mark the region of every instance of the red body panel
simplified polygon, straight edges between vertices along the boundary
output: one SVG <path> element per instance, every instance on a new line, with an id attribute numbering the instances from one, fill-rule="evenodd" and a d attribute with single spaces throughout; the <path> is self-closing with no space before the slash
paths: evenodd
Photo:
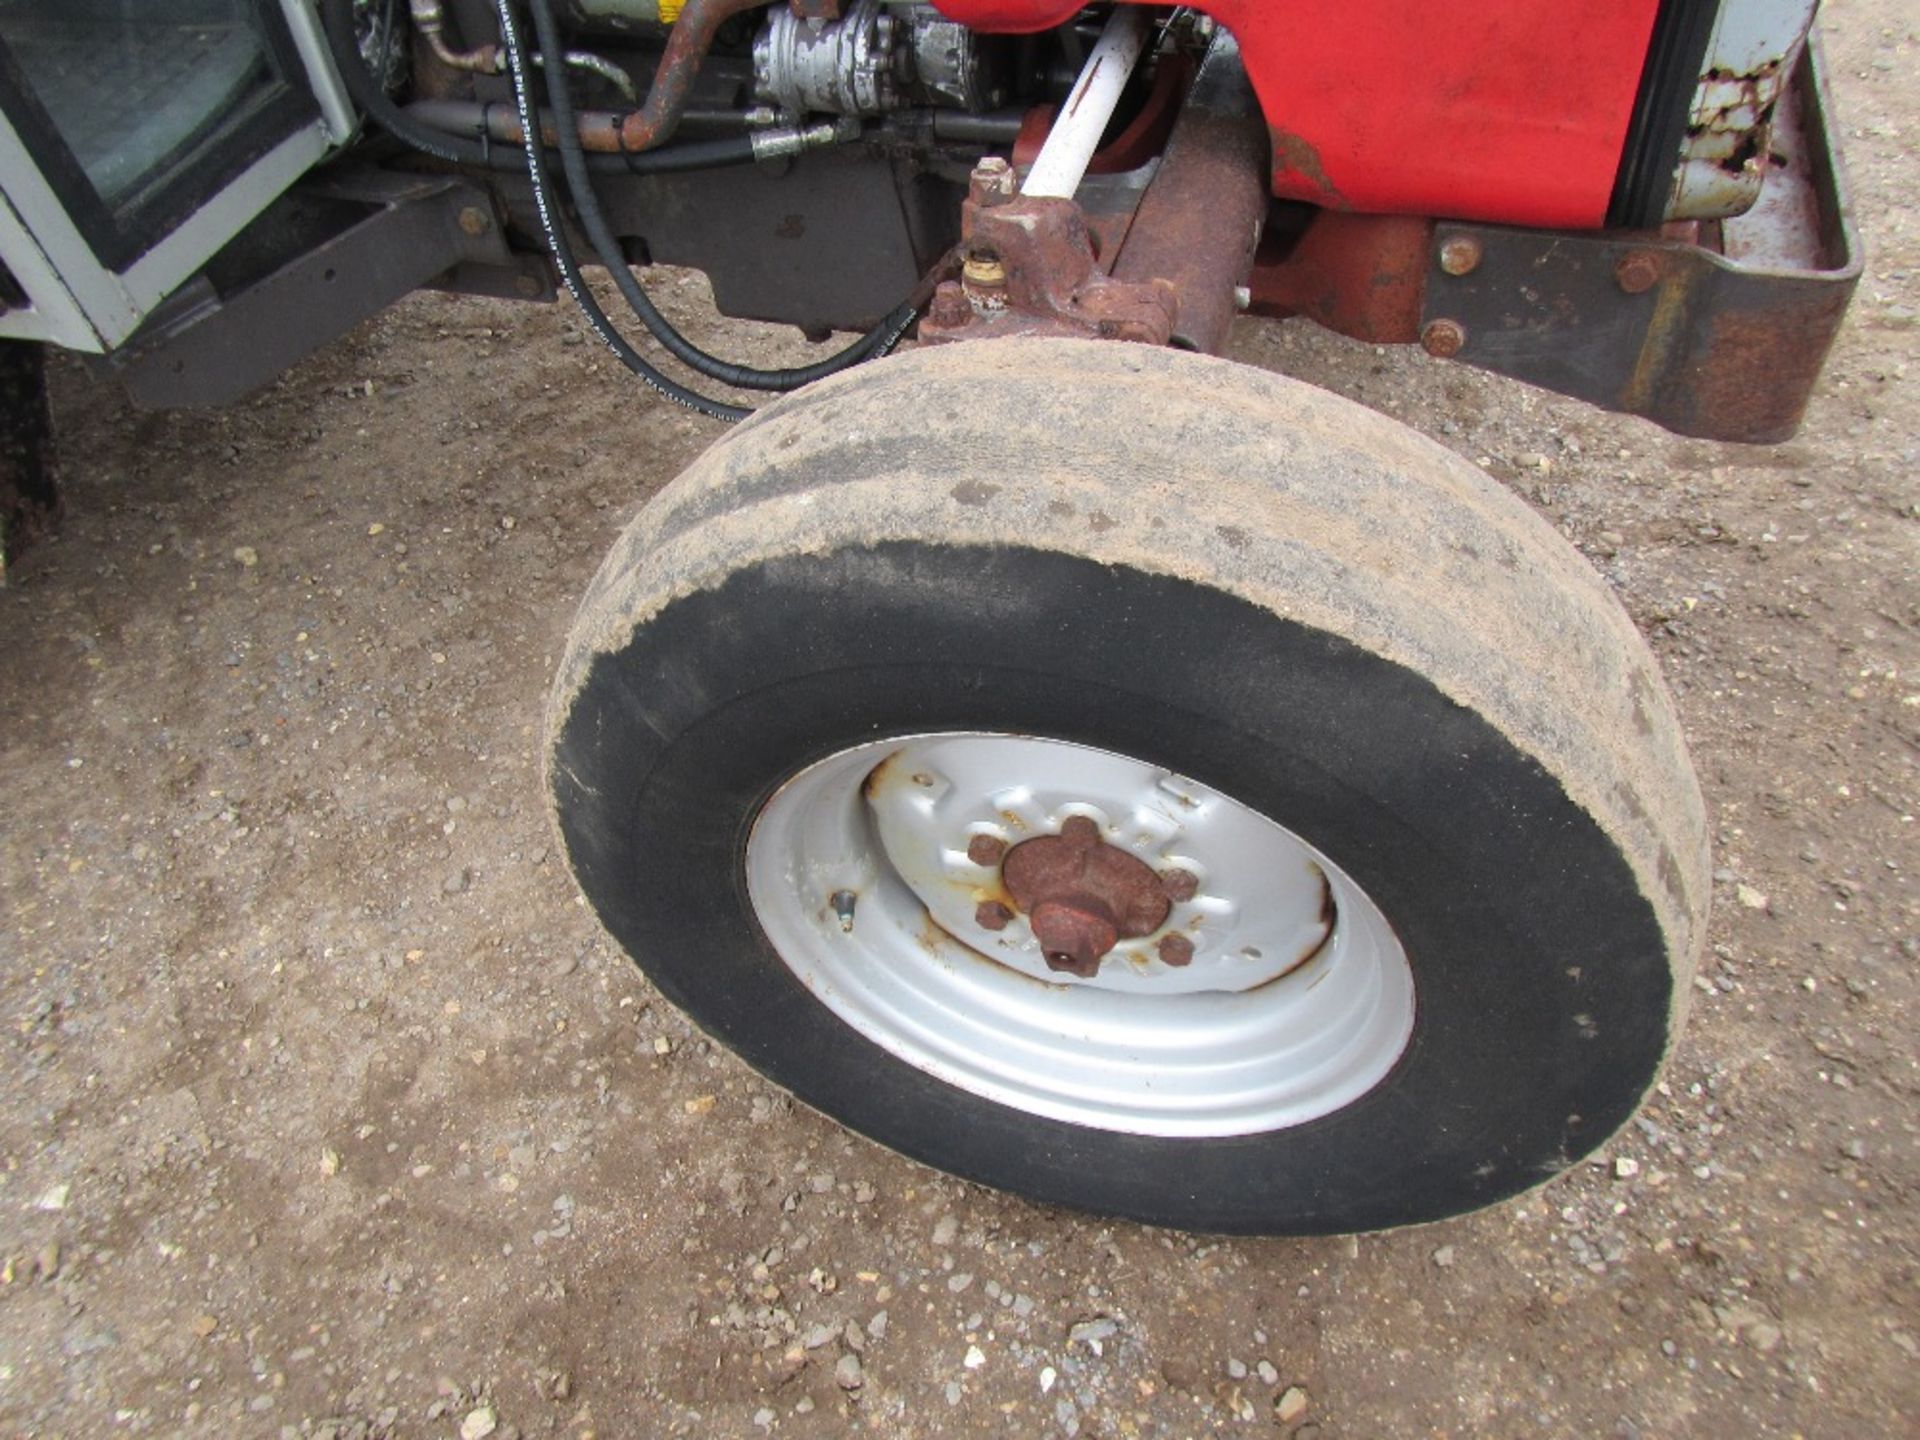
<path id="1" fill-rule="evenodd" d="M 1557 0 L 1498 0 L 1478 7 L 1411 3 L 1406 0 L 1199 0 L 1198 6 L 1235 35 L 1273 137 L 1274 194 L 1353 211 L 1447 216 L 1543 227 L 1588 228 L 1604 224 L 1659 0 L 1612 0 L 1586 5 Z M 1064 23 L 1082 6 L 1074 0 L 934 0 L 942 13 L 985 32 L 1024 33 Z"/>

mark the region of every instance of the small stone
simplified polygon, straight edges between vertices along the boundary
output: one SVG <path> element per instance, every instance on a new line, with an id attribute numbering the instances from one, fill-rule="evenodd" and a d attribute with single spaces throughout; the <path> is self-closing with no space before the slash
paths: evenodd
<path id="1" fill-rule="evenodd" d="M 1436 1248 L 1431 1255 L 1432 1264 L 1440 1268 L 1451 1268 L 1455 1262 L 1455 1251 L 1453 1245 L 1443 1245 Z"/>
<path id="2" fill-rule="evenodd" d="M 946 1246 L 952 1245 L 958 1233 L 958 1221 L 953 1215 L 949 1214 L 944 1216 L 937 1222 L 933 1232 L 932 1240 L 935 1245 Z"/>
<path id="3" fill-rule="evenodd" d="M 1867 1152 L 1864 1142 L 1858 1138 L 1852 1138 L 1845 1142 L 1840 1148 L 1843 1155 L 1847 1158 L 1857 1162 L 1867 1159 Z"/>
<path id="4" fill-rule="evenodd" d="M 1613 1173 L 1616 1179 L 1631 1179 L 1637 1177 L 1641 1171 L 1640 1163 L 1635 1159 L 1625 1156 L 1617 1156 L 1613 1162 Z"/>
<path id="5" fill-rule="evenodd" d="M 485 1440 L 494 1434 L 498 1427 L 497 1414 L 491 1406 L 483 1405 L 468 1412 L 460 1424 L 459 1431 L 460 1440 Z"/>
<path id="6" fill-rule="evenodd" d="M 60 1272 L 62 1257 L 60 1243 L 54 1239 L 42 1247 L 36 1259 L 36 1270 L 40 1279 L 44 1282 L 56 1278 Z"/>
<path id="7" fill-rule="evenodd" d="M 1263 1383 L 1269 1386 L 1277 1385 L 1279 1377 L 1276 1367 L 1270 1361 L 1262 1359 L 1256 1366 L 1256 1372 Z"/>
<path id="8" fill-rule="evenodd" d="M 257 565 L 259 558 L 258 553 L 252 546 L 238 546 L 232 552 L 232 558 L 244 568 L 251 568 Z"/>
<path id="9" fill-rule="evenodd" d="M 683 1107 L 685 1113 L 691 1116 L 703 1115 L 711 1111 L 715 1106 L 717 1099 L 716 1095 L 708 1094 L 690 1099 L 684 1102 Z"/>
<path id="10" fill-rule="evenodd" d="M 1109 1318 L 1100 1317 L 1094 1319 L 1073 1324 L 1069 1330 L 1069 1342 L 1086 1346 L 1097 1356 L 1102 1355 L 1104 1342 L 1118 1333 L 1118 1324 Z"/>
<path id="11" fill-rule="evenodd" d="M 958 1381 L 947 1381 L 944 1387 L 944 1396 L 949 1406 L 958 1406 L 963 1396 L 962 1387 Z"/>
<path id="12" fill-rule="evenodd" d="M 1743 881 L 1736 886 L 1736 898 L 1743 907 L 1755 910 L 1766 911 L 1769 907 L 1769 896 Z"/>
<path id="13" fill-rule="evenodd" d="M 1057 1381 L 1057 1372 L 1051 1365 L 1043 1366 L 1039 1374 L 1039 1386 L 1042 1394 L 1049 1393 Z"/>
<path id="14" fill-rule="evenodd" d="M 763 1407 L 755 1411 L 752 1420 L 753 1425 L 758 1428 L 767 1429 L 771 1427 L 775 1417 L 775 1413 L 771 1408 Z"/>
<path id="15" fill-rule="evenodd" d="M 831 1324 L 815 1324 L 807 1329 L 800 1338 L 804 1350 L 817 1350 L 829 1344 L 841 1333 L 838 1327 Z"/>
<path id="16" fill-rule="evenodd" d="M 72 1187 L 64 1182 L 51 1187 L 41 1194 L 34 1204 L 38 1210 L 49 1212 L 64 1211 L 67 1207 Z"/>
<path id="17" fill-rule="evenodd" d="M 966 1369 L 972 1370 L 981 1368 L 986 1363 L 986 1354 L 976 1345 L 970 1345 L 966 1351 L 962 1361 Z"/>
<path id="18" fill-rule="evenodd" d="M 1294 1385 L 1284 1390 L 1275 1402 L 1275 1416 L 1281 1424 L 1291 1424 L 1305 1414 L 1309 1406 L 1309 1397 L 1307 1392 L 1302 1386 Z"/>
<path id="19" fill-rule="evenodd" d="M 865 1328 L 870 1338 L 877 1341 L 883 1339 L 887 1332 L 889 1320 L 888 1310 L 882 1309 L 874 1314 L 868 1321 Z"/>
<path id="20" fill-rule="evenodd" d="M 203 1313 L 194 1317 L 190 1322 L 189 1328 L 196 1337 L 203 1339 L 210 1337 L 218 1328 L 218 1321 L 216 1317 L 207 1313 Z"/>
<path id="21" fill-rule="evenodd" d="M 965 1291 L 972 1286 L 975 1277 L 971 1273 L 961 1272 L 947 1277 L 947 1287 L 950 1292 L 957 1294 Z"/>
<path id="22" fill-rule="evenodd" d="M 443 881 L 442 889 L 444 894 L 455 895 L 463 892 L 468 888 L 471 878 L 470 871 L 464 867 L 453 872 L 449 873 Z"/>
<path id="23" fill-rule="evenodd" d="M 1226 1367 L 1228 1375 L 1231 1379 L 1240 1380 L 1245 1379 L 1249 1373 L 1248 1368 L 1244 1362 L 1236 1358 L 1228 1360 Z"/>
<path id="24" fill-rule="evenodd" d="M 1783 1335 L 1779 1327 L 1770 1322 L 1763 1321 L 1748 1326 L 1743 1334 L 1748 1345 L 1762 1353 L 1770 1353 L 1780 1345 Z"/>
<path id="25" fill-rule="evenodd" d="M 549 1397 L 556 1401 L 565 1401 L 571 1397 L 573 1390 L 573 1384 L 570 1372 L 558 1372 L 553 1378 L 549 1387 Z"/>
<path id="26" fill-rule="evenodd" d="M 834 1381 L 842 1389 L 850 1392 L 860 1389 L 864 1383 L 864 1375 L 859 1357 L 852 1354 L 844 1354 L 837 1362 L 834 1369 Z"/>

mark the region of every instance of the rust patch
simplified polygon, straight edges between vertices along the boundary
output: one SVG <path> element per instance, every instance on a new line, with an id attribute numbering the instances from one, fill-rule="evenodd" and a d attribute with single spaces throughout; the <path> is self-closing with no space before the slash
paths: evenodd
<path id="1" fill-rule="evenodd" d="M 1303 137 L 1273 125 L 1269 130 L 1273 160 L 1273 179 L 1276 190 L 1280 187 L 1283 178 L 1289 171 L 1302 177 L 1324 204 L 1340 207 L 1346 204 L 1338 188 L 1326 173 L 1317 148 Z"/>

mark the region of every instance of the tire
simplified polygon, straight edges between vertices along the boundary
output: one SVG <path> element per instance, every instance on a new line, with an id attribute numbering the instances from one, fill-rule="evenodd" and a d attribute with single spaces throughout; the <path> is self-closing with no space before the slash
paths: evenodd
<path id="1" fill-rule="evenodd" d="M 1100 342 L 1014 341 L 919 350 L 812 386 L 738 426 L 647 506 L 604 563 L 580 611 L 551 701 L 549 782 L 558 829 L 581 888 L 608 930 L 669 999 L 775 1083 L 854 1130 L 930 1166 L 1047 1202 L 1204 1232 L 1282 1234 L 1370 1230 L 1440 1219 L 1520 1193 L 1578 1161 L 1624 1124 L 1655 1077 L 1679 1023 L 1708 903 L 1703 810 L 1680 730 L 1649 651 L 1597 576 L 1540 519 L 1473 467 L 1389 419 L 1294 381 L 1207 357 Z M 971 836 L 1017 843 L 1083 811 L 1105 844 L 1199 874 L 1200 894 L 1166 919 L 1201 944 L 1191 965 L 1159 964 L 1152 934 L 1106 956 L 1093 979 L 1037 971 L 1039 908 L 984 937 L 960 909 L 1008 897 L 994 863 L 969 872 Z M 1323 876 L 1325 932 L 1279 966 L 1253 944 L 1220 954 L 1219 937 L 1313 925 L 1302 874 Z M 894 756 L 934 756 L 903 801 Z M 918 955 L 908 953 L 904 904 L 923 906 Z"/>

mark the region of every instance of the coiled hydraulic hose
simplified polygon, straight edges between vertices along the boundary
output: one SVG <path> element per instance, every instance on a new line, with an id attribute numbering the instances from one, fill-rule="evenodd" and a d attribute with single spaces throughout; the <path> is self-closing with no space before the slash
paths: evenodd
<path id="1" fill-rule="evenodd" d="M 698 412 L 724 421 L 738 421 L 753 413 L 750 409 L 715 400 L 686 388 L 654 367 L 630 345 L 612 324 L 583 281 L 559 219 L 543 151 L 524 46 L 510 0 L 495 0 L 516 100 L 521 112 L 528 176 L 540 221 L 562 281 L 599 337 L 630 371 L 665 397 Z"/>
<path id="2" fill-rule="evenodd" d="M 793 390 L 890 351 L 913 322 L 918 309 L 912 298 L 897 307 L 872 331 L 833 355 L 807 366 L 770 370 L 730 363 L 705 351 L 684 336 L 659 311 L 632 272 L 592 188 L 570 94 L 563 73 L 550 68 L 546 80 L 561 161 L 582 229 L 628 304 L 663 347 L 695 371 L 734 388 L 780 392 Z M 529 0 L 538 44 L 543 51 L 557 52 L 562 40 L 550 0 Z"/>

